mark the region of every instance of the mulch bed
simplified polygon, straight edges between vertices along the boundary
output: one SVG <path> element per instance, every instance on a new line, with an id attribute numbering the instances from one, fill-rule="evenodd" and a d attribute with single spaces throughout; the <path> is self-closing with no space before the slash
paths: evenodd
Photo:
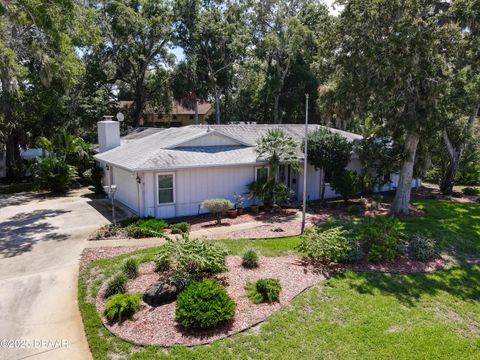
<path id="1" fill-rule="evenodd" d="M 445 263 L 441 258 L 434 259 L 426 263 L 400 258 L 396 263 L 374 264 L 359 264 L 352 266 L 342 266 L 318 268 L 306 263 L 304 258 L 298 256 L 264 257 L 259 257 L 259 267 L 255 269 L 246 269 L 242 267 L 240 256 L 227 256 L 226 261 L 228 272 L 219 274 L 218 278 L 224 285 L 230 295 L 237 305 L 235 316 L 232 321 L 212 330 L 196 331 L 188 331 L 175 322 L 175 302 L 170 303 L 156 307 L 151 307 L 142 301 L 140 310 L 134 316 L 132 320 L 126 320 L 121 323 L 110 323 L 102 316 L 103 324 L 115 335 L 125 340 L 143 345 L 152 344 L 164 346 L 182 345 L 191 346 L 205 344 L 231 335 L 247 329 L 263 321 L 274 312 L 287 305 L 295 297 L 305 290 L 324 280 L 336 272 L 346 269 L 352 269 L 356 271 L 369 271 L 402 273 L 435 271 L 443 267 Z M 278 278 L 282 286 L 279 302 L 268 304 L 254 304 L 246 297 L 244 288 L 246 284 L 261 278 Z M 160 275 L 156 273 L 153 263 L 146 263 L 141 265 L 139 272 L 139 276 L 128 283 L 128 292 L 143 292 L 150 286 L 160 280 Z M 97 311 L 102 315 L 106 301 L 104 298 L 105 284 L 100 290 L 96 300 Z"/>

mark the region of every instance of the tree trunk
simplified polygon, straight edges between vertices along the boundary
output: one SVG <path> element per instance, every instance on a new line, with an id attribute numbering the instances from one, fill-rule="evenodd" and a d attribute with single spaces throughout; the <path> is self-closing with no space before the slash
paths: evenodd
<path id="1" fill-rule="evenodd" d="M 195 99 L 195 103 L 194 108 L 195 113 L 194 117 L 195 121 L 195 125 L 198 125 L 199 123 L 198 106 L 198 101 L 199 100 Z"/>
<path id="2" fill-rule="evenodd" d="M 273 114 L 273 118 L 274 124 L 279 124 L 279 102 L 280 96 L 281 95 L 278 94 L 274 95 L 274 103 Z"/>
<path id="3" fill-rule="evenodd" d="M 416 152 L 419 140 L 419 133 L 407 133 L 405 148 L 406 157 L 401 166 L 399 180 L 394 199 L 391 206 L 390 213 L 395 214 L 409 214 L 409 205 L 411 193 L 413 174 Z"/>
<path id="4" fill-rule="evenodd" d="M 451 143 L 450 139 L 446 130 L 445 130 L 443 134 L 443 138 L 447 148 L 450 159 L 446 172 L 443 176 L 440 186 L 440 190 L 443 194 L 447 195 L 453 193 L 454 180 L 462 157 L 466 146 L 466 142 L 462 141 L 455 149 Z M 473 131 L 473 126 L 478 115 L 480 104 L 476 104 L 474 110 L 470 116 L 468 121 L 467 130 L 468 135 Z"/>
<path id="5" fill-rule="evenodd" d="M 220 125 L 221 121 L 220 106 L 220 92 L 217 88 L 215 91 L 215 110 L 216 124 L 219 125 Z"/>
<path id="6" fill-rule="evenodd" d="M 320 198 L 322 203 L 324 202 L 325 194 L 325 187 L 326 189 L 325 182 L 325 173 L 323 169 L 321 171 L 321 198 Z"/>
<path id="7" fill-rule="evenodd" d="M 17 131 L 13 130 L 7 137 L 6 146 L 6 174 L 7 178 L 13 179 L 20 175 L 14 171 L 12 167 L 14 165 L 20 160 L 19 137 Z"/>

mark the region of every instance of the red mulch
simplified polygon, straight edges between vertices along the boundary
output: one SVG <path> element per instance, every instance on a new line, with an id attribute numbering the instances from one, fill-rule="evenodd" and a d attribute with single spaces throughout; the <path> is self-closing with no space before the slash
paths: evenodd
<path id="1" fill-rule="evenodd" d="M 187 331 L 175 322 L 175 302 L 156 307 L 152 307 L 142 302 L 141 309 L 134 316 L 132 320 L 126 320 L 121 323 L 109 323 L 102 317 L 105 326 L 115 335 L 125 340 L 140 344 L 154 344 L 164 346 L 170 346 L 178 344 L 190 346 L 205 344 L 231 335 L 249 328 L 263 321 L 274 312 L 286 305 L 296 296 L 306 289 L 324 280 L 336 271 L 346 268 L 350 268 L 356 271 L 371 271 L 405 273 L 422 271 L 427 272 L 437 270 L 445 264 L 442 259 L 435 259 L 427 263 L 422 263 L 404 258 L 395 263 L 374 265 L 368 264 L 331 268 L 317 268 L 305 263 L 302 257 L 294 256 L 272 257 L 260 257 L 258 269 L 246 269 L 242 267 L 240 256 L 227 256 L 226 263 L 229 271 L 218 276 L 237 305 L 235 316 L 232 321 L 212 330 L 194 331 Z M 267 277 L 280 279 L 282 287 L 279 302 L 270 304 L 253 304 L 245 295 L 244 287 L 248 282 Z M 150 262 L 141 266 L 139 276 L 128 284 L 128 292 L 143 292 L 151 285 L 158 281 L 159 275 L 154 272 L 154 267 Z M 96 302 L 97 311 L 102 314 L 106 301 L 103 296 L 105 289 L 104 284 L 97 297 Z"/>

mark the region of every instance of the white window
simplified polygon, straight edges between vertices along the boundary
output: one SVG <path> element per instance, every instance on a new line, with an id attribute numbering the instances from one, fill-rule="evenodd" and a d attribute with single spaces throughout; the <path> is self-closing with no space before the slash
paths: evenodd
<path id="1" fill-rule="evenodd" d="M 256 181 L 265 182 L 267 179 L 268 181 L 269 172 L 269 168 L 267 167 L 258 167 L 254 170 L 256 170 L 255 175 L 255 179 Z"/>
<path id="2" fill-rule="evenodd" d="M 173 172 L 168 174 L 157 174 L 158 196 L 158 204 L 171 204 L 175 202 L 174 185 L 174 176 Z"/>

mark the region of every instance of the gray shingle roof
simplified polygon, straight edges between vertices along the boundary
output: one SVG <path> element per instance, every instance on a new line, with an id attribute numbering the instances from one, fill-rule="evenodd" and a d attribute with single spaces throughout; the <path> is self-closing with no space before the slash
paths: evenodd
<path id="1" fill-rule="evenodd" d="M 96 159 L 131 171 L 187 168 L 192 167 L 225 166 L 245 164 L 253 164 L 258 162 L 257 155 L 254 150 L 255 142 L 270 129 L 280 127 L 299 142 L 303 140 L 304 125 L 300 124 L 265 125 L 259 124 L 245 125 L 194 125 L 177 128 L 171 128 L 160 131 L 151 131 L 151 135 L 136 138 L 132 137 L 122 142 L 120 146 L 111 150 L 95 155 Z M 233 146 L 213 146 L 175 147 L 193 139 L 198 138 L 212 130 L 231 138 L 240 144 Z M 351 141 L 361 140 L 362 136 L 348 132 L 329 128 L 329 130 L 339 133 Z M 320 125 L 309 125 L 309 131 L 316 129 Z M 141 135 L 146 135 L 146 131 Z"/>

